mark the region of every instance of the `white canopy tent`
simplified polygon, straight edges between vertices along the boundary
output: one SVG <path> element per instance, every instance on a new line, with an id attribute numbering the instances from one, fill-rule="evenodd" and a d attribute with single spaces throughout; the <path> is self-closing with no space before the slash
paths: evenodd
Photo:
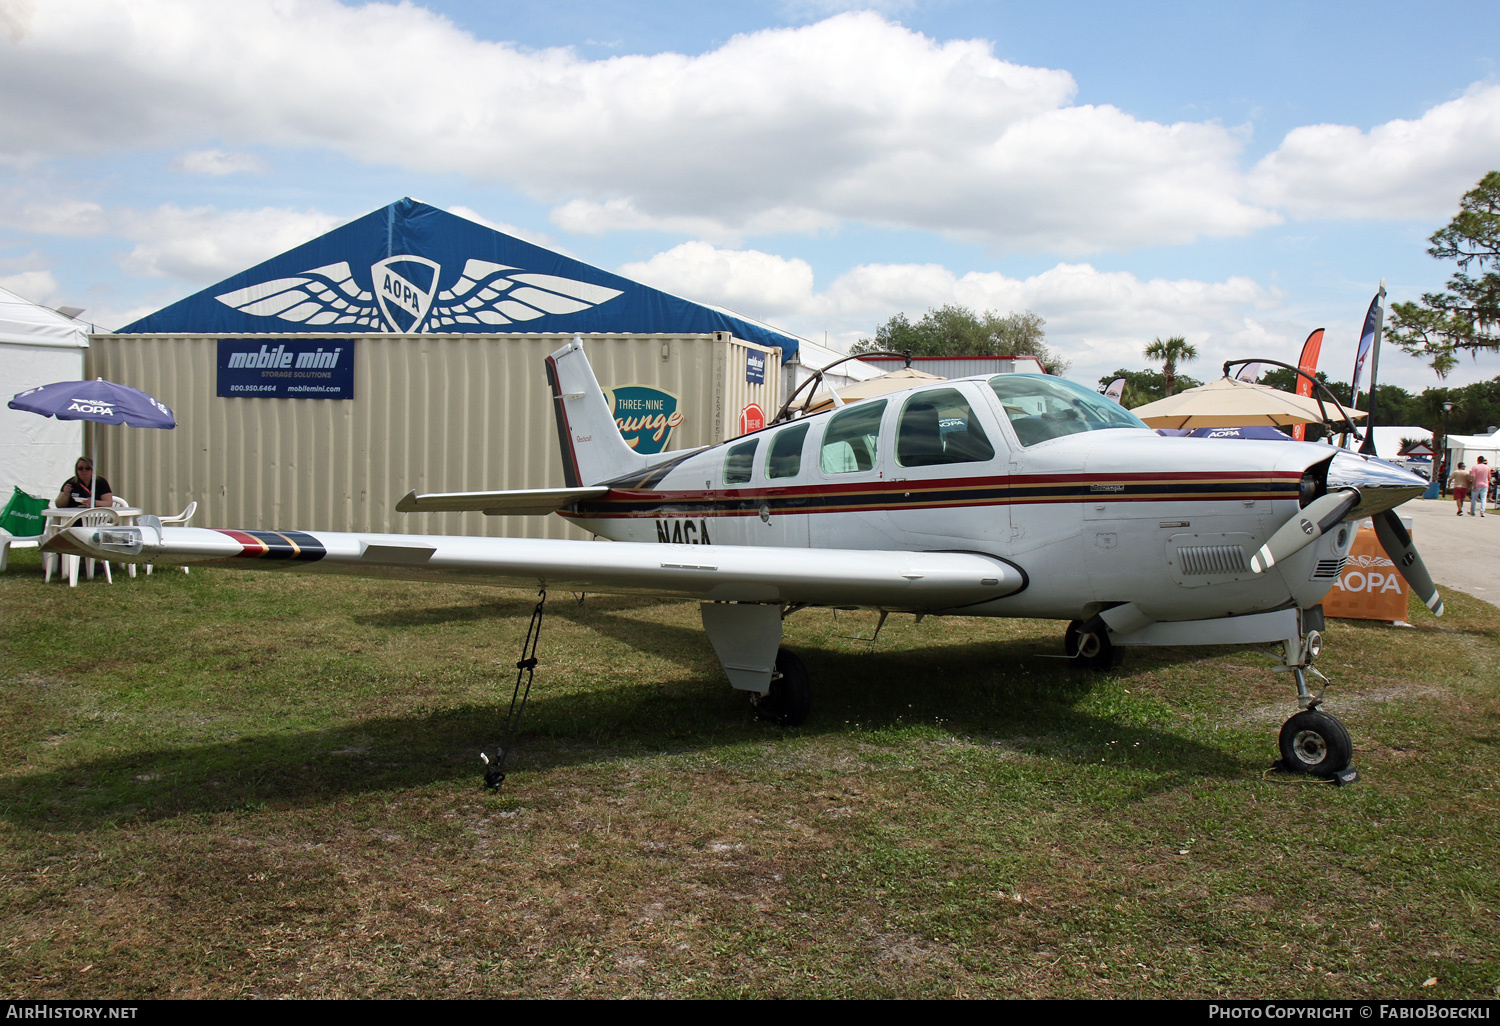
<path id="1" fill-rule="evenodd" d="M 1451 453 L 1450 468 L 1455 469 L 1460 461 L 1472 467 L 1477 457 L 1484 456 L 1490 465 L 1500 465 L 1500 430 L 1486 435 L 1448 435 L 1446 444 Z"/>
<path id="2" fill-rule="evenodd" d="M 0 379 L 5 400 L 26 389 L 52 382 L 83 379 L 85 350 L 89 345 L 87 332 L 79 322 L 47 308 L 40 307 L 0 287 Z M 74 459 L 83 451 L 82 421 L 61 421 L 7 408 L 0 402 L 0 507 L 9 499 L 14 486 L 38 497 L 52 499 L 71 472 Z"/>

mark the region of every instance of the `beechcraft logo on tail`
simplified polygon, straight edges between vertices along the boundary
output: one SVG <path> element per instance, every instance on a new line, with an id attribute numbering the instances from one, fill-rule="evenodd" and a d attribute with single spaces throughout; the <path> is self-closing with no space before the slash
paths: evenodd
<path id="1" fill-rule="evenodd" d="M 215 296 L 220 302 L 244 314 L 313 326 L 346 326 L 346 330 L 407 333 L 473 330 L 464 325 L 501 327 L 550 315 L 583 311 L 622 295 L 619 290 L 554 275 L 531 273 L 519 268 L 471 258 L 455 281 L 447 282 L 441 264 L 416 255 L 395 255 L 371 265 L 368 276 L 356 275 L 346 260 Z"/>

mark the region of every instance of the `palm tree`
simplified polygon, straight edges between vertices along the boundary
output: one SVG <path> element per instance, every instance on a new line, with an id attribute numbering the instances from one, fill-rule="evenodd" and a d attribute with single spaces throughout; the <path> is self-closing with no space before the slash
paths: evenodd
<path id="1" fill-rule="evenodd" d="M 1173 336 L 1164 341 L 1158 337 L 1144 348 L 1144 355 L 1149 359 L 1162 361 L 1166 396 L 1172 396 L 1174 389 L 1178 361 L 1185 363 L 1198 358 L 1198 351 L 1181 336 Z"/>

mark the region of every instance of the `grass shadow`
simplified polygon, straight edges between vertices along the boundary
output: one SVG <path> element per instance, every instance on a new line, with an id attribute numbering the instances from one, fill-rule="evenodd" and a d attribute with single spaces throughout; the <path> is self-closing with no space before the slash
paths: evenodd
<path id="1" fill-rule="evenodd" d="M 805 726 L 787 731 L 756 720 L 743 693 L 730 690 L 719 677 L 690 672 L 670 680 L 617 683 L 580 693 L 547 693 L 545 661 L 517 740 L 512 770 L 533 771 L 652 755 L 705 754 L 751 742 L 795 746 L 810 739 L 851 734 L 878 746 L 900 747 L 942 736 L 963 736 L 967 744 L 1016 751 L 1069 764 L 1096 763 L 1120 738 L 1131 738 L 1130 765 L 1157 777 L 1148 792 L 1179 786 L 1183 775 L 1231 777 L 1247 770 L 1245 762 L 1158 725 L 1128 724 L 1075 708 L 1102 678 L 1035 658 L 1035 644 L 1025 640 L 868 654 L 801 648 L 815 680 L 816 712 Z M 495 705 L 444 707 L 422 715 L 372 718 L 332 729 L 264 733 L 231 741 L 137 750 L 0 780 L 0 817 L 19 828 L 84 832 L 120 823 L 279 805 L 309 805 L 349 795 L 468 781 L 480 787 L 479 750 L 492 750 L 504 730 L 508 693 Z M 701 634 L 683 629 L 668 631 L 702 644 Z"/>

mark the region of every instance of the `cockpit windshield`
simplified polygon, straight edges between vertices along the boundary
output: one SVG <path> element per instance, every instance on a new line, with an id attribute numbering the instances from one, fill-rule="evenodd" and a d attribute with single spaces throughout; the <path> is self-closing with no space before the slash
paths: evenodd
<path id="1" fill-rule="evenodd" d="M 1053 438 L 1079 432 L 1117 428 L 1147 429 L 1145 424 L 1114 401 L 1067 380 L 1053 376 L 1032 374 L 1002 374 L 989 379 L 989 384 L 999 399 L 1022 445 L 1028 446 Z"/>

